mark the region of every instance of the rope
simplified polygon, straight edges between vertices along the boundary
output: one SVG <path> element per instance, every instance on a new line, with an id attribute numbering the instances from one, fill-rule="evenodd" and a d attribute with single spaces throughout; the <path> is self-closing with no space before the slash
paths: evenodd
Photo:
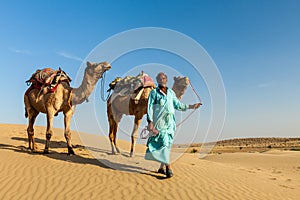
<path id="1" fill-rule="evenodd" d="M 199 95 L 196 91 L 191 82 L 189 81 L 191 87 L 193 91 L 196 95 L 198 99 L 200 104 L 202 105 L 202 101 Z"/>
<path id="2" fill-rule="evenodd" d="M 177 128 L 185 122 L 196 110 L 195 108 L 192 112 L 191 111 L 189 115 L 184 118 L 186 119 L 184 119 L 176 125 L 176 129 Z"/>
<path id="3" fill-rule="evenodd" d="M 111 93 L 111 91 L 109 92 L 107 97 L 105 99 L 104 94 L 104 86 L 105 84 L 106 70 L 103 74 L 101 82 L 100 91 L 100 95 L 103 102 L 106 102 L 108 99 Z"/>
<path id="4" fill-rule="evenodd" d="M 152 135 L 148 130 L 148 128 L 146 125 L 145 128 L 141 131 L 140 136 L 141 139 L 146 139 Z"/>
<path id="5" fill-rule="evenodd" d="M 176 129 L 177 128 L 185 122 L 196 110 L 195 108 L 188 116 L 187 115 L 185 119 L 184 119 L 176 125 Z M 196 95 L 198 99 L 200 104 L 202 105 L 202 101 L 200 97 L 193 86 L 189 80 L 189 82 L 191 87 L 193 91 Z"/>
<path id="6" fill-rule="evenodd" d="M 146 139 L 151 136 L 152 136 L 152 132 L 148 131 L 148 127 L 146 125 L 145 128 L 141 131 L 140 136 L 141 139 Z M 176 129 L 177 128 L 185 122 L 196 110 L 195 108 L 189 115 L 184 118 L 186 119 L 184 119 L 176 125 Z M 202 105 L 202 101 L 200 97 L 193 86 L 189 80 L 189 82 L 191 87 L 193 91 L 196 95 L 198 99 L 200 104 Z"/>

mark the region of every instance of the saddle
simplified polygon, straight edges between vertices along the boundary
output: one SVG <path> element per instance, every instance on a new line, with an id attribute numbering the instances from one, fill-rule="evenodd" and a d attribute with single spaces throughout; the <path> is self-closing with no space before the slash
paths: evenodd
<path id="1" fill-rule="evenodd" d="M 125 96 L 130 95 L 133 100 L 137 103 L 139 100 L 144 88 L 147 87 L 155 87 L 155 85 L 152 78 L 142 71 L 141 73 L 140 73 L 136 76 L 127 76 L 123 78 L 119 77 L 115 78 L 109 85 L 109 89 L 106 91 L 109 92 L 112 90 L 116 93 L 121 96 Z"/>
<path id="2" fill-rule="evenodd" d="M 36 89 L 41 90 L 45 88 L 47 88 L 47 93 L 51 93 L 55 92 L 56 88 L 57 88 L 58 84 L 64 81 L 68 83 L 69 84 L 72 80 L 60 67 L 58 70 L 54 70 L 50 68 L 45 68 L 41 70 L 40 69 L 36 70 L 36 72 L 32 74 L 31 78 L 30 79 L 26 81 L 27 85 L 30 85 L 25 94 L 27 95 L 32 89 Z"/>

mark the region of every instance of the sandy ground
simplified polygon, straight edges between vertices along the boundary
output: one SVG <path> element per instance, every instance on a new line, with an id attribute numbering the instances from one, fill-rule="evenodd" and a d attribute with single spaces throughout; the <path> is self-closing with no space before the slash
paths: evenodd
<path id="1" fill-rule="evenodd" d="M 158 168 L 158 163 L 143 161 L 144 146 L 138 146 L 135 158 L 128 158 L 128 152 L 124 151 L 121 155 L 111 155 L 109 143 L 106 137 L 92 135 L 81 133 L 73 135 L 73 141 L 75 156 L 68 156 L 62 129 L 55 129 L 50 148 L 50 154 L 42 154 L 45 140 L 45 127 L 35 127 L 35 137 L 39 148 L 39 152 L 33 153 L 27 149 L 28 144 L 27 140 L 26 125 L 20 125 L 0 124 L 0 199 L 240 199 L 299 199 L 300 193 L 300 151 L 286 151 L 272 150 L 262 153 L 233 153 L 211 154 L 200 160 L 198 154 L 186 153 L 175 156 L 173 167 L 174 177 L 167 179 L 154 171 Z M 129 143 L 124 141 L 119 143 L 122 149 L 129 149 Z"/>

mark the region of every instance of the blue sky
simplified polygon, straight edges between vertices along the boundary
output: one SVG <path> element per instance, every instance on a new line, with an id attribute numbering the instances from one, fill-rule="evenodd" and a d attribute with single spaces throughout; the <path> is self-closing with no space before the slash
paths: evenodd
<path id="1" fill-rule="evenodd" d="M 192 38 L 204 47 L 216 64 L 223 79 L 227 97 L 227 110 L 225 126 L 219 139 L 243 137 L 294 137 L 299 136 L 300 126 L 300 95 L 299 91 L 300 79 L 300 1 L 280 1 L 273 0 L 259 1 L 232 0 L 228 1 L 146 1 L 130 0 L 132 1 L 1 1 L 0 12 L 0 28 L 1 77 L 0 81 L 2 90 L 0 123 L 10 123 L 27 124 L 24 114 L 23 95 L 27 87 L 24 83 L 37 68 L 48 67 L 56 68 L 60 65 L 70 76 L 74 78 L 83 61 L 96 46 L 111 36 L 130 29 L 145 27 L 159 27 L 171 29 L 182 33 Z M 149 50 L 130 54 L 119 59 L 115 63 L 116 68 L 122 66 L 134 67 L 146 63 L 160 63 L 173 66 L 184 62 L 167 53 Z M 97 133 L 97 127 L 87 123 L 87 128 L 82 131 Z M 209 116 L 209 110 L 203 108 L 201 120 L 206 121 Z M 110 78 L 120 74 L 113 64 L 112 70 L 108 73 Z M 203 99 L 209 102 L 209 94 L 204 88 L 201 93 Z M 62 120 L 60 116 L 55 122 L 55 127 L 62 127 Z M 40 115 L 37 124 L 45 125 L 44 115 Z M 105 110 L 99 110 L 104 115 L 99 117 L 101 121 L 106 121 Z M 196 142 L 203 138 L 197 136 Z M 199 90 L 206 86 L 197 86 Z M 98 100 L 100 105 L 106 105 Z"/>

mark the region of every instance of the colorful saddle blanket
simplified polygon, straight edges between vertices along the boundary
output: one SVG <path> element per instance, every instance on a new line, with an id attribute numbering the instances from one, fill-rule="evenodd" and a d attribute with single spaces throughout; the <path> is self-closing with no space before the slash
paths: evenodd
<path id="1" fill-rule="evenodd" d="M 31 89 L 35 88 L 36 89 L 40 89 L 46 87 L 48 88 L 48 92 L 54 92 L 56 89 L 59 83 L 63 82 L 61 81 L 67 81 L 65 82 L 70 83 L 72 80 L 64 71 L 59 68 L 59 70 L 54 70 L 50 68 L 45 68 L 41 70 L 39 69 L 34 73 L 32 75 L 30 79 L 25 82 L 29 85 L 30 85 L 30 87 L 27 91 L 26 93 L 28 93 Z"/>

